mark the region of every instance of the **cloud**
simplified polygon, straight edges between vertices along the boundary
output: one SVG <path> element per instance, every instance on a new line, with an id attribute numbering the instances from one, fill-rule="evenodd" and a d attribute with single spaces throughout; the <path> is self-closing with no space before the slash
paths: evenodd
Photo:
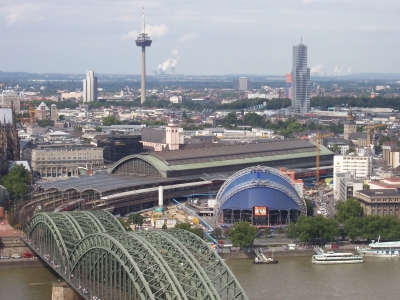
<path id="1" fill-rule="evenodd" d="M 322 64 L 318 64 L 311 68 L 311 69 L 310 73 L 314 75 L 321 76 L 323 76 L 325 73 L 325 69 L 323 65 Z"/>
<path id="2" fill-rule="evenodd" d="M 172 55 L 177 56 L 178 56 L 178 50 L 177 49 L 173 49 L 171 52 Z"/>
<path id="3" fill-rule="evenodd" d="M 339 66 L 335 66 L 334 71 L 334 73 L 339 73 L 343 71 L 343 68 L 340 69 Z"/>
<path id="4" fill-rule="evenodd" d="M 156 38 L 160 37 L 164 35 L 168 32 L 169 28 L 165 25 L 163 24 L 161 25 L 153 25 L 155 26 L 150 25 L 146 25 L 145 31 L 150 37 L 151 38 L 156 37 Z"/>
<path id="5" fill-rule="evenodd" d="M 196 33 L 188 33 L 190 34 L 186 34 L 181 37 L 180 37 L 179 41 L 182 42 L 192 41 L 192 40 L 196 39 L 199 35 Z"/>
<path id="6" fill-rule="evenodd" d="M 162 36 L 170 29 L 165 25 L 153 25 L 155 26 L 150 25 L 146 25 L 145 31 L 150 37 L 151 38 L 157 38 Z M 134 30 L 135 31 L 129 31 L 127 34 L 123 34 L 119 37 L 123 40 L 134 40 L 138 37 L 139 33 L 138 31 Z"/>
<path id="7" fill-rule="evenodd" d="M 359 27 L 356 29 L 360 30 L 369 31 L 388 31 L 389 29 L 387 27 L 383 26 L 368 25 L 366 26 Z"/>
<path id="8" fill-rule="evenodd" d="M 171 54 L 175 57 L 171 58 L 170 58 L 158 65 L 158 74 L 172 74 L 175 72 L 173 68 L 177 65 L 179 58 L 177 49 L 173 49 L 171 52 Z"/>
<path id="9" fill-rule="evenodd" d="M 136 31 L 131 31 L 126 34 L 121 35 L 121 39 L 124 40 L 135 40 L 138 36 L 138 32 Z"/>
<path id="10" fill-rule="evenodd" d="M 35 23 L 43 21 L 45 18 L 41 13 L 42 7 L 37 5 L 29 4 L 23 5 L 17 5 L 3 8 L 2 10 L 4 15 L 4 19 L 7 26 L 21 25 L 25 25 L 31 23 Z"/>
<path id="11" fill-rule="evenodd" d="M 348 74 L 351 70 L 351 67 L 349 67 L 347 71 Z"/>

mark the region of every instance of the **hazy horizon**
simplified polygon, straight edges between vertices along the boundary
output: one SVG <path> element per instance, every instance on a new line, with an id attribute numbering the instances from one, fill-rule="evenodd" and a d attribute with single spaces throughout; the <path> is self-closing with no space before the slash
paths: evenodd
<path id="1" fill-rule="evenodd" d="M 357 73 L 400 73 L 400 41 L 397 37 L 400 32 L 400 24 L 397 19 L 400 12 L 400 2 L 393 0 L 322 0 L 240 1 L 234 2 L 225 0 L 215 1 L 204 0 L 200 2 L 172 0 L 167 1 L 85 0 L 60 1 L 40 0 L 33 2 L 26 0 L 3 0 L 0 10 L 0 24 L 3 35 L 0 53 L 2 60 L 0 70 L 10 72 L 81 74 L 91 69 L 97 74 L 135 75 L 140 73 L 140 48 L 136 46 L 134 41 L 141 29 L 142 6 L 146 8 L 146 31 L 153 41 L 152 46 L 146 49 L 148 74 L 159 67 L 175 66 L 175 73 L 191 76 L 219 76 L 247 74 L 254 76 L 280 76 L 292 70 L 292 47 L 300 43 L 301 36 L 308 49 L 308 66 L 315 74 L 342 75 Z"/>

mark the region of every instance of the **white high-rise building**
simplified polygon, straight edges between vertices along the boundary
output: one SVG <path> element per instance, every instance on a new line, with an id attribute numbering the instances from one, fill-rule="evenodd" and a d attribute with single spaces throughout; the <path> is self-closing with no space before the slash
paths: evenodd
<path id="1" fill-rule="evenodd" d="M 97 101 L 97 77 L 94 76 L 94 71 L 87 71 L 86 74 L 86 79 L 83 80 L 83 101 L 84 103 Z"/>
<path id="2" fill-rule="evenodd" d="M 308 112 L 310 109 L 310 70 L 307 66 L 307 46 L 303 45 L 302 42 L 297 46 L 293 46 L 293 59 L 292 82 L 292 106 L 294 113 L 299 113 L 303 114 Z"/>
<path id="3" fill-rule="evenodd" d="M 239 91 L 246 91 L 248 90 L 248 86 L 247 77 L 240 77 L 239 79 L 239 83 L 238 87 Z"/>

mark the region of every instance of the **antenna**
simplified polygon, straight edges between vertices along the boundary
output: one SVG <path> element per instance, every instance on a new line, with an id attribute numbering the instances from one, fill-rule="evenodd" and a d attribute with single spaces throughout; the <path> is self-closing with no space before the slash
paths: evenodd
<path id="1" fill-rule="evenodd" d="M 143 6 L 142 19 L 142 33 L 145 33 L 145 17 L 144 8 Z"/>

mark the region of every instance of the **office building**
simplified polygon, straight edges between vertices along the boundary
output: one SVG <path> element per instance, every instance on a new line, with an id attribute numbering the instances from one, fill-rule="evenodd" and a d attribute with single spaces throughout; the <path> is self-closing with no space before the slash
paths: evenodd
<path id="1" fill-rule="evenodd" d="M 365 178 L 371 173 L 368 169 L 370 168 L 369 160 L 369 156 L 346 155 L 334 155 L 334 178 L 336 177 L 336 173 L 342 173 L 344 172 L 352 174 L 354 178 Z"/>
<path id="2" fill-rule="evenodd" d="M 247 78 L 245 77 L 240 77 L 239 80 L 239 91 L 247 91 L 248 89 Z"/>
<path id="3" fill-rule="evenodd" d="M 103 165 L 104 161 L 103 156 L 103 149 L 101 148 L 86 144 L 78 144 L 61 141 L 63 140 L 58 140 L 58 142 L 50 143 L 52 142 L 32 145 L 25 155 L 31 165 L 33 173 L 45 177 L 70 177 L 79 175 L 79 168 L 84 167 L 90 169 L 94 166 L 98 166 Z"/>
<path id="4" fill-rule="evenodd" d="M 111 132 L 106 140 L 97 140 L 97 147 L 103 149 L 103 155 L 104 161 L 108 163 L 115 162 L 121 159 L 126 156 L 140 153 L 143 149 L 143 144 L 139 141 L 141 141 L 141 135 L 133 134 L 123 134 Z"/>
<path id="5" fill-rule="evenodd" d="M 3 108 L 11 108 L 16 112 L 14 113 L 19 113 L 20 111 L 20 97 L 17 93 L 12 90 L 4 90 L 0 96 L 0 106 Z"/>
<path id="6" fill-rule="evenodd" d="M 355 192 L 355 198 L 359 201 L 362 208 L 364 216 L 372 215 L 385 216 L 394 216 L 399 219 L 400 194 L 396 188 L 391 189 L 380 189 L 364 190 L 360 190 Z"/>
<path id="7" fill-rule="evenodd" d="M 86 79 L 83 80 L 83 101 L 84 103 L 97 101 L 97 77 L 94 76 L 94 71 L 87 71 L 86 74 Z"/>
<path id="8" fill-rule="evenodd" d="M 303 45 L 302 42 L 297 46 L 293 46 L 293 58 L 292 81 L 292 104 L 293 112 L 302 114 L 307 113 L 310 109 L 310 70 L 307 66 L 307 46 Z"/>

